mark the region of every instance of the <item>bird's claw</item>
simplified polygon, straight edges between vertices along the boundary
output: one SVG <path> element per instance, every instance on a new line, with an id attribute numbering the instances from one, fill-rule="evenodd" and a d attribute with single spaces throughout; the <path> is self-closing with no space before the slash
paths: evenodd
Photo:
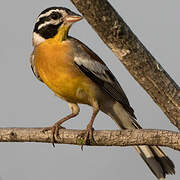
<path id="1" fill-rule="evenodd" d="M 88 125 L 85 131 L 85 133 L 83 143 L 81 146 L 81 150 L 83 151 L 83 146 L 86 145 L 90 144 L 90 142 L 94 141 L 93 134 L 94 128 L 92 128 L 92 127 Z"/>
<path id="2" fill-rule="evenodd" d="M 45 133 L 45 132 L 50 130 L 51 132 L 51 140 L 53 147 L 55 147 L 55 143 L 54 145 L 56 138 L 58 139 L 58 133 L 59 129 L 65 129 L 65 128 L 57 124 L 55 124 L 51 127 L 49 127 L 43 128 L 42 132 Z"/>

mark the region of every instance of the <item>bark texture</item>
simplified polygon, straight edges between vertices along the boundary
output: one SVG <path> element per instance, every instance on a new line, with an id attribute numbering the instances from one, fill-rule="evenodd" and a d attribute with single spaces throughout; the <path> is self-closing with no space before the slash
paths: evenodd
<path id="1" fill-rule="evenodd" d="M 112 130 L 98 130 L 93 132 L 94 142 L 89 142 L 89 146 L 122 146 L 145 145 L 156 145 L 169 147 L 176 150 L 180 151 L 180 133 L 164 130 L 160 130 L 143 129 L 139 130 L 126 130 L 122 131 L 116 130 L 110 131 Z M 43 128 L 0 128 L 0 142 L 34 142 L 51 143 L 51 133 L 48 131 L 44 133 L 42 131 Z M 56 142 L 62 144 L 67 144 L 82 145 L 85 131 L 81 130 L 74 130 L 60 129 L 58 138 L 56 138 Z"/>
<path id="2" fill-rule="evenodd" d="M 180 130 L 180 89 L 178 86 L 168 74 L 157 61 L 143 45 L 133 33 L 126 23 L 123 20 L 109 3 L 107 0 L 85 0 L 71 0 L 77 8 L 83 15 L 105 43 L 121 61 L 125 66 L 131 74 L 138 82 L 147 92 L 151 96 L 154 101 L 162 110 L 176 127 Z M 121 5 L 120 1 L 118 5 Z"/>

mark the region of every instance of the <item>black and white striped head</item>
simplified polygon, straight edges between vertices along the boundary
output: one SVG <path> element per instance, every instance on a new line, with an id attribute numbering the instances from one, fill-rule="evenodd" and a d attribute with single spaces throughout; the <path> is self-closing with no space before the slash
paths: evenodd
<path id="1" fill-rule="evenodd" d="M 33 32 L 33 45 L 37 45 L 46 40 L 46 39 L 53 38 L 58 32 L 61 27 L 65 26 L 70 27 L 73 23 L 82 19 L 82 16 L 79 15 L 66 8 L 62 7 L 50 7 L 41 12 L 36 21 Z"/>

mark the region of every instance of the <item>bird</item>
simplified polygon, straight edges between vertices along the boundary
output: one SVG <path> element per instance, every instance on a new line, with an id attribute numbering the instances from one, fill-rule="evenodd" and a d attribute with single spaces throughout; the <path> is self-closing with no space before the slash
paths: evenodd
<path id="1" fill-rule="evenodd" d="M 133 109 L 130 104 L 128 99 L 122 88 L 117 80 L 110 70 L 98 55 L 97 55 L 89 48 L 79 40 L 69 35 L 69 30 L 74 23 L 80 21 L 83 17 L 67 8 L 63 7 L 53 7 L 50 7 L 42 11 L 37 18 L 33 32 L 33 43 L 34 49 L 31 55 L 30 61 L 32 70 L 37 79 L 43 83 L 53 91 L 55 95 L 67 102 L 69 107 L 72 112 L 68 115 L 57 122 L 52 126 L 43 129 L 43 132 L 50 130 L 52 134 L 52 140 L 53 146 L 59 129 L 64 127 L 60 126 L 66 121 L 78 115 L 80 110 L 78 104 L 85 104 L 91 106 L 93 111 L 89 122 L 86 128 L 83 144 L 88 144 L 88 139 L 93 140 L 93 123 L 98 112 L 101 111 L 112 118 L 121 130 L 132 129 L 143 129 L 138 123 Z M 145 162 L 158 180 L 164 180 L 167 174 L 175 174 L 175 167 L 173 161 L 157 146 L 137 145 L 133 146 Z"/>

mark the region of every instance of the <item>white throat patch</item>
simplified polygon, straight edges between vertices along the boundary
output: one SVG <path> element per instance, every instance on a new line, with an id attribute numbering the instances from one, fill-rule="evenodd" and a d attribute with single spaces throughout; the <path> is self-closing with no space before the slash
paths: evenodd
<path id="1" fill-rule="evenodd" d="M 35 32 L 33 32 L 33 46 L 36 46 L 45 41 L 45 38 L 41 37 L 40 35 Z"/>

